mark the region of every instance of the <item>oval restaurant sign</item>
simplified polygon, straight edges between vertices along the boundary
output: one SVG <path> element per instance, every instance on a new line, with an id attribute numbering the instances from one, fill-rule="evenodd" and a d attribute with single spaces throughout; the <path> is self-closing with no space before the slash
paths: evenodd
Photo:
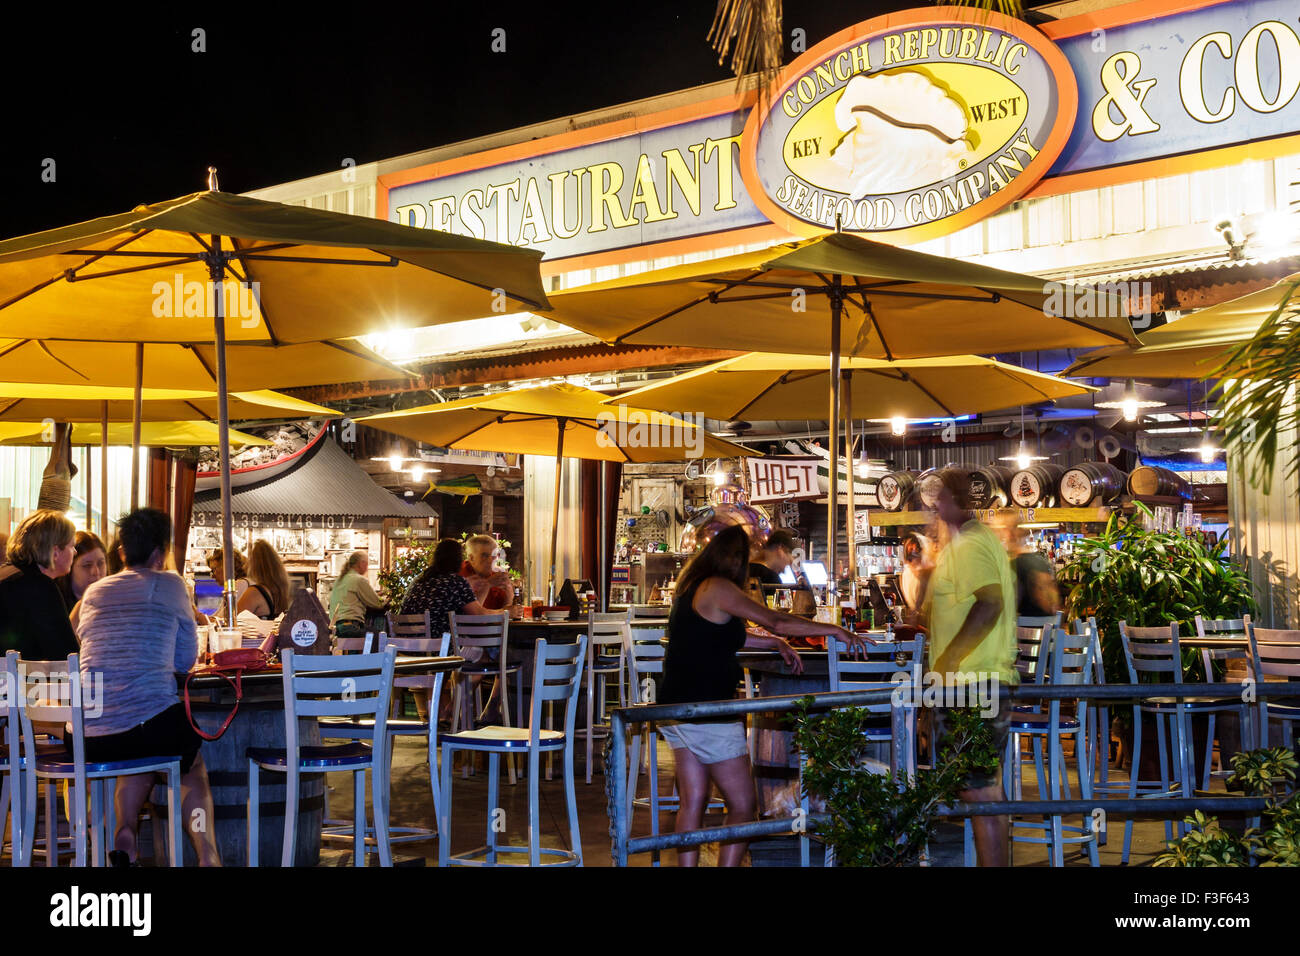
<path id="1" fill-rule="evenodd" d="M 915 242 L 946 234 L 984 218 L 1025 193 L 1048 171 L 1068 139 L 1076 114 L 1077 92 L 1069 62 L 1049 40 L 1028 24 L 994 13 L 950 7 L 878 17 L 840 32 L 806 53 L 783 71 L 766 103 L 750 113 L 742 142 L 742 172 L 752 198 L 769 218 L 795 235 L 814 235 L 837 227 L 892 242 Z"/>

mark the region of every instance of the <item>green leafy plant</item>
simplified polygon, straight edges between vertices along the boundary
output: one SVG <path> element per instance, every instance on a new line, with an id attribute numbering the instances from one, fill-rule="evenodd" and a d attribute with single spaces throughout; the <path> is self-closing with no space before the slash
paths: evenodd
<path id="1" fill-rule="evenodd" d="M 844 866 L 915 866 L 934 832 L 936 807 L 955 801 L 964 779 L 974 773 L 995 773 L 1000 762 L 991 731 L 975 709 L 949 712 L 949 734 L 936 770 L 919 773 L 912 782 L 876 773 L 865 764 L 868 745 L 862 734 L 868 720 L 880 718 L 863 708 L 847 708 L 816 715 L 809 713 L 811 698 L 805 698 L 793 716 L 795 745 L 806 761 L 802 781 L 805 793 L 823 798 L 829 820 L 816 830 L 835 850 L 837 862 Z"/>
<path id="2" fill-rule="evenodd" d="M 1232 758 L 1233 773 L 1228 782 L 1229 789 L 1244 790 L 1249 796 L 1268 796 L 1271 805 L 1262 812 L 1262 827 L 1249 829 L 1240 838 L 1222 829 L 1217 818 L 1198 811 L 1183 821 L 1193 828 L 1186 836 L 1169 843 L 1152 865 L 1161 867 L 1248 866 L 1255 860 L 1262 866 L 1300 866 L 1300 795 L 1291 793 L 1296 776 L 1297 762 L 1295 753 L 1285 748 L 1276 747 L 1235 754 Z"/>
<path id="3" fill-rule="evenodd" d="M 1263 487 L 1270 486 L 1279 450 L 1279 436 L 1300 427 L 1300 407 L 1296 404 L 1293 388 L 1300 375 L 1300 280 L 1285 285 L 1279 305 L 1261 324 L 1252 338 L 1233 349 L 1219 368 L 1206 371 L 1219 380 L 1213 395 L 1223 400 L 1222 426 L 1226 443 L 1244 466 L 1251 483 Z M 1286 464 L 1287 476 L 1300 470 L 1300 447 L 1292 440 L 1290 457 Z"/>
<path id="4" fill-rule="evenodd" d="M 387 595 L 393 609 L 400 609 L 410 587 L 419 576 L 430 566 L 437 543 L 429 541 L 427 544 L 405 550 L 396 558 L 391 567 L 380 571 L 378 575 L 380 586 Z"/>
<path id="5" fill-rule="evenodd" d="M 1250 579 L 1242 567 L 1225 556 L 1226 540 L 1209 545 L 1200 537 L 1176 531 L 1147 530 L 1136 515 L 1127 518 L 1115 512 L 1100 535 L 1077 540 L 1072 558 L 1059 577 L 1066 591 L 1066 614 L 1077 618 L 1096 617 L 1101 636 L 1107 682 L 1129 682 L 1117 625 L 1121 619 L 1134 626 L 1159 626 L 1178 621 L 1181 634 L 1194 633 L 1194 618 L 1198 613 L 1207 619 L 1234 618 L 1258 611 Z M 1201 656 L 1189 650 L 1184 658 L 1191 680 L 1200 679 Z M 1139 501 L 1134 504 L 1140 515 L 1153 519 L 1152 511 Z"/>

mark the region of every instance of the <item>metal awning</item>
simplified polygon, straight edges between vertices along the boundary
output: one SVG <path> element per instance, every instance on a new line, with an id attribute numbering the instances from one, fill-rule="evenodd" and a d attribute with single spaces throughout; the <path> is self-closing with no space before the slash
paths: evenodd
<path id="1" fill-rule="evenodd" d="M 377 518 L 391 517 L 410 518 L 435 516 L 436 512 L 425 502 L 407 503 L 375 483 L 353 459 L 330 438 L 320 442 L 313 453 L 293 469 L 270 480 L 232 490 L 232 514 L 281 514 L 348 515 Z M 195 494 L 194 513 L 220 514 L 220 499 L 218 491 L 214 489 Z"/>

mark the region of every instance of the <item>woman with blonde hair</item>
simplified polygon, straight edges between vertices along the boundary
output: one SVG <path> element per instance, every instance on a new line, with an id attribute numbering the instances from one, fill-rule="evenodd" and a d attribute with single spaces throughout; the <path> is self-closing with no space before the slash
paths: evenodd
<path id="1" fill-rule="evenodd" d="M 287 572 L 282 561 L 271 545 L 264 540 L 257 540 L 251 547 L 248 560 L 248 576 L 251 584 L 237 603 L 237 613 L 247 610 L 264 620 L 274 619 L 287 610 L 290 599 L 290 585 Z"/>
<path id="2" fill-rule="evenodd" d="M 75 526 L 62 512 L 38 509 L 24 518 L 7 542 L 6 554 L 9 563 L 0 569 L 0 651 L 17 650 L 23 658 L 30 660 L 59 660 L 78 651 L 78 641 L 69 619 L 69 609 L 56 580 L 70 572 L 75 554 L 74 547 Z"/>

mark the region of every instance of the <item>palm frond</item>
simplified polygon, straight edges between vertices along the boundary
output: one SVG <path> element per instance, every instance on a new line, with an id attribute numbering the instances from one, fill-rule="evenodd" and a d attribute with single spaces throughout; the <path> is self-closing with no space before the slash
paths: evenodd
<path id="1" fill-rule="evenodd" d="M 1020 0 L 942 0 L 946 5 L 965 6 L 980 10 L 996 12 L 1009 17 L 1024 19 L 1024 9 Z"/>
<path id="2" fill-rule="evenodd" d="M 1294 386 L 1300 375 L 1300 281 L 1294 281 L 1288 285 L 1278 306 L 1265 320 L 1252 338 L 1233 349 L 1212 375 L 1221 379 L 1213 394 L 1224 401 L 1223 424 L 1225 447 L 1234 453 L 1252 485 L 1266 487 L 1271 483 L 1277 461 L 1280 433 L 1288 433 L 1289 455 L 1285 474 L 1290 475 L 1300 470 L 1300 446 L 1294 439 L 1300 424 L 1300 407 L 1296 406 Z"/>
<path id="3" fill-rule="evenodd" d="M 730 49 L 732 71 L 737 77 L 739 90 L 749 74 L 755 73 L 760 95 L 767 95 L 780 71 L 784 42 L 782 0 L 718 0 L 715 17 L 707 38 L 719 55 L 719 64 L 724 62 Z"/>

